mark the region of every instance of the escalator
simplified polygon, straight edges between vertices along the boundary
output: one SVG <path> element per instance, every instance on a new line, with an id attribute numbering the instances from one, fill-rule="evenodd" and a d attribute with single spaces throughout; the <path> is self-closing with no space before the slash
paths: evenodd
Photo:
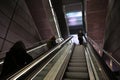
<path id="1" fill-rule="evenodd" d="M 109 78 L 109 77 L 104 70 L 102 66 L 97 59 L 93 53 L 92 49 L 91 49 L 89 44 L 84 45 L 75 45 L 71 42 L 70 38 L 69 38 L 64 41 L 64 42 L 57 46 L 49 52 L 35 60 L 30 64 L 13 75 L 6 79 L 9 80 L 114 80 Z"/>
<path id="2" fill-rule="evenodd" d="M 76 45 L 74 49 L 73 54 L 72 54 L 70 59 L 66 70 L 62 80 L 89 80 L 89 76 L 87 66 L 85 54 L 84 47 L 81 45 Z"/>
<path id="3" fill-rule="evenodd" d="M 67 56 L 71 50 L 69 49 L 72 49 L 73 42 L 72 44 L 71 39 L 73 37 L 70 37 L 68 38 L 54 48 L 45 53 L 43 53 L 45 54 L 37 58 L 29 64 L 27 65 L 23 68 L 14 74 L 8 77 L 5 78 L 8 80 L 42 80 L 46 78 L 46 74 L 47 76 L 48 74 L 52 69 L 57 69 L 55 70 L 54 71 L 56 72 L 58 68 L 58 67 L 60 68 L 59 66 L 55 68 L 54 66 L 57 64 L 57 65 L 61 65 L 62 66 L 61 62 L 61 58 L 64 62 L 64 60 Z M 53 79 L 48 79 L 51 80 L 55 80 Z M 60 62 L 60 64 L 58 63 L 56 62 Z M 53 71 L 52 73 L 54 73 Z"/>

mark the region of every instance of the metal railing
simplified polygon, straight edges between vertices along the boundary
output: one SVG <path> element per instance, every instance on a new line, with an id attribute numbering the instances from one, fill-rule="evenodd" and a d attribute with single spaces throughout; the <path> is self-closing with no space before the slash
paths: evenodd
<path id="1" fill-rule="evenodd" d="M 95 55 L 93 50 L 91 49 L 94 48 L 94 47 L 89 44 L 91 44 L 88 38 L 86 36 L 85 40 L 86 38 L 87 42 L 85 49 L 86 53 L 86 57 L 88 58 L 85 58 L 89 60 L 87 60 L 88 62 L 86 63 L 90 64 L 88 66 L 89 76 L 90 74 L 90 80 L 109 80 L 109 78 L 105 71 L 104 71 L 103 67 L 100 62 L 97 56 Z M 93 43 L 93 42 L 92 41 L 92 43 Z M 91 73 L 92 73 L 92 74 L 91 75 Z"/>
<path id="2" fill-rule="evenodd" d="M 120 67 L 120 63 L 114 58 L 105 50 L 99 46 L 96 42 L 89 37 L 87 38 L 88 40 L 91 44 L 95 44 L 97 48 L 98 48 L 102 51 L 115 63 Z"/>

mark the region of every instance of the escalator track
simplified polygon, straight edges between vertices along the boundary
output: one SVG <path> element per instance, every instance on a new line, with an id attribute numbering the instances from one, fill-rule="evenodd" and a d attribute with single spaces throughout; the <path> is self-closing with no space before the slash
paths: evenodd
<path id="1" fill-rule="evenodd" d="M 84 46 L 82 45 L 76 45 L 74 49 L 73 54 L 72 54 L 67 67 L 62 80 L 89 80 L 89 76 L 87 66 L 85 55 Z"/>

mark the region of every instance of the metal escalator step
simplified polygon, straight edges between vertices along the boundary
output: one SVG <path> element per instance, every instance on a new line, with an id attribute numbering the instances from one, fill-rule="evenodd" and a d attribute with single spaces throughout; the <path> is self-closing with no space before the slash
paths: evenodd
<path id="1" fill-rule="evenodd" d="M 88 73 L 86 72 L 66 72 L 65 74 L 65 78 L 76 79 L 88 79 L 89 77 Z"/>
<path id="2" fill-rule="evenodd" d="M 77 59 L 81 58 L 81 59 L 86 57 L 84 56 L 74 56 L 70 57 L 73 59 Z"/>
<path id="3" fill-rule="evenodd" d="M 89 74 L 88 73 L 86 60 L 85 55 L 83 51 L 85 51 L 81 48 L 83 47 L 75 47 L 75 49 L 70 59 L 65 73 L 64 72 L 64 76 L 62 80 L 89 80 Z"/>
<path id="4" fill-rule="evenodd" d="M 86 60 L 70 60 L 70 62 L 86 62 Z"/>
<path id="5" fill-rule="evenodd" d="M 85 54 L 80 53 L 76 53 L 71 56 L 85 56 Z"/>
<path id="6" fill-rule="evenodd" d="M 84 59 L 86 57 L 77 56 L 75 57 L 71 57 L 71 59 Z"/>
<path id="7" fill-rule="evenodd" d="M 74 63 L 71 62 L 70 61 L 69 66 L 73 66 L 76 67 L 74 66 L 79 67 L 86 67 L 88 65 L 85 63 Z"/>
<path id="8" fill-rule="evenodd" d="M 84 58 L 71 58 L 71 60 L 87 60 Z"/>
<path id="9" fill-rule="evenodd" d="M 88 79 L 75 79 L 64 78 L 64 79 L 61 80 L 90 80 Z"/>
<path id="10" fill-rule="evenodd" d="M 67 70 L 69 72 L 87 72 L 87 67 L 68 67 Z"/>
<path id="11" fill-rule="evenodd" d="M 76 53 L 71 56 L 85 56 L 85 54 L 81 53 Z"/>
<path id="12" fill-rule="evenodd" d="M 69 61 L 86 61 L 85 57 L 84 59 L 79 59 L 81 58 L 77 59 L 72 59 Z"/>
<path id="13" fill-rule="evenodd" d="M 77 52 L 79 53 L 73 54 L 73 56 L 78 55 L 83 55 L 85 54 L 81 53 Z"/>
<path id="14" fill-rule="evenodd" d="M 74 63 L 83 64 L 87 62 L 83 61 L 85 62 L 81 61 L 72 61 L 69 63 Z"/>

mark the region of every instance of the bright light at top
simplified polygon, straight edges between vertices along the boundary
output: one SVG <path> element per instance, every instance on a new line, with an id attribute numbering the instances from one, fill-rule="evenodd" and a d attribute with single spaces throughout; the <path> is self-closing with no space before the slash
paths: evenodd
<path id="1" fill-rule="evenodd" d="M 67 23 L 69 26 L 73 26 L 82 25 L 82 12 L 80 11 L 78 12 L 72 12 L 66 13 L 66 17 Z"/>
<path id="2" fill-rule="evenodd" d="M 68 17 L 81 17 L 82 16 L 82 12 L 81 11 L 79 12 L 70 12 L 65 15 Z"/>

